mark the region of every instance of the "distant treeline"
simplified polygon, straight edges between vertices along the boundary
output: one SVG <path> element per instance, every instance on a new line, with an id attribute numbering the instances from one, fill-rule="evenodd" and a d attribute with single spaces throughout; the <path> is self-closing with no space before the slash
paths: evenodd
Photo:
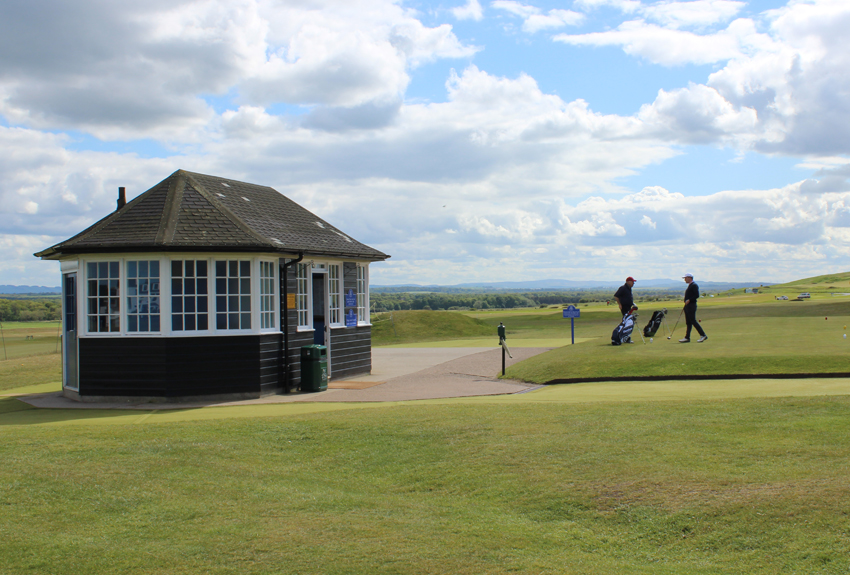
<path id="1" fill-rule="evenodd" d="M 517 293 L 409 293 L 370 293 L 371 305 L 374 311 L 378 312 L 400 310 L 420 310 L 497 309 L 531 307 L 613 301 L 613 291 L 604 290 L 575 290 L 571 291 L 544 292 L 540 291 Z M 680 298 L 680 291 L 661 290 L 647 290 L 634 293 L 636 301 L 663 301 Z"/>
<path id="2" fill-rule="evenodd" d="M 515 292 L 518 290 L 511 290 L 496 288 L 489 289 L 451 286 L 412 286 L 370 286 L 370 294 L 381 293 L 406 293 L 410 292 L 433 293 L 451 293 L 455 294 L 508 292 L 509 291 Z"/>
<path id="3" fill-rule="evenodd" d="M 4 295 L 0 300 L 0 321 L 6 322 L 19 321 L 44 321 L 61 319 L 61 297 L 57 296 L 48 297 L 42 296 L 27 298 L 20 296 L 9 297 Z"/>

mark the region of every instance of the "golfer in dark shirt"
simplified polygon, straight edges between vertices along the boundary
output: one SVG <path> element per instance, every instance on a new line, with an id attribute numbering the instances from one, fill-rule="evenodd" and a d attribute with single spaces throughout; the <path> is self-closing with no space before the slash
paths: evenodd
<path id="1" fill-rule="evenodd" d="M 696 319 L 697 301 L 699 297 L 699 290 L 698 285 L 694 282 L 692 274 L 688 273 L 683 278 L 688 285 L 684 297 L 684 312 L 686 320 L 686 336 L 678 342 L 682 343 L 686 343 L 690 342 L 690 336 L 692 327 L 696 329 L 701 336 L 698 341 L 700 343 L 707 340 L 707 336 Z"/>
<path id="2" fill-rule="evenodd" d="M 618 289 L 613 298 L 617 301 L 621 311 L 621 315 L 624 315 L 630 311 L 634 302 L 632 292 L 632 288 L 636 280 L 633 277 L 629 276 L 626 280 L 625 284 Z"/>

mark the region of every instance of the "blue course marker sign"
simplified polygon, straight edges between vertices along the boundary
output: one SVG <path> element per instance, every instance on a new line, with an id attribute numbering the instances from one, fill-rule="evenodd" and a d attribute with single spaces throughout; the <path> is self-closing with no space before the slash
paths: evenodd
<path id="1" fill-rule="evenodd" d="M 563 310 L 563 318 L 580 318 L 580 310 L 573 305 L 569 305 L 568 307 Z"/>
<path id="2" fill-rule="evenodd" d="M 574 330 L 574 320 L 580 317 L 580 310 L 573 305 L 569 305 L 568 307 L 563 310 L 563 318 L 569 318 L 571 321 L 571 343 L 574 344 L 575 343 Z"/>

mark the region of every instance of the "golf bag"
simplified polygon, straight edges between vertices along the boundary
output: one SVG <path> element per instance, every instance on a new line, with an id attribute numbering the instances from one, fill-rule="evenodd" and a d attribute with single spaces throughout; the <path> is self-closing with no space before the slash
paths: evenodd
<path id="1" fill-rule="evenodd" d="M 629 343 L 631 339 L 631 334 L 634 328 L 635 318 L 632 312 L 628 312 L 623 318 L 620 324 L 614 330 L 612 334 L 612 345 L 618 346 L 624 343 Z"/>
<path id="2" fill-rule="evenodd" d="M 660 311 L 654 311 L 648 323 L 643 330 L 644 337 L 653 337 L 660 328 L 667 312 L 666 308 Z"/>

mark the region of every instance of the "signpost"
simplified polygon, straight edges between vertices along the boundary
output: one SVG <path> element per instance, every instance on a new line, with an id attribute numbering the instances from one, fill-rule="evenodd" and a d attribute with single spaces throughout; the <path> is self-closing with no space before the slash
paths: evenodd
<path id="1" fill-rule="evenodd" d="M 573 345 L 575 343 L 574 332 L 574 319 L 580 317 L 580 310 L 573 305 L 569 305 L 568 307 L 563 310 L 563 318 L 569 318 L 571 321 L 571 341 Z"/>

